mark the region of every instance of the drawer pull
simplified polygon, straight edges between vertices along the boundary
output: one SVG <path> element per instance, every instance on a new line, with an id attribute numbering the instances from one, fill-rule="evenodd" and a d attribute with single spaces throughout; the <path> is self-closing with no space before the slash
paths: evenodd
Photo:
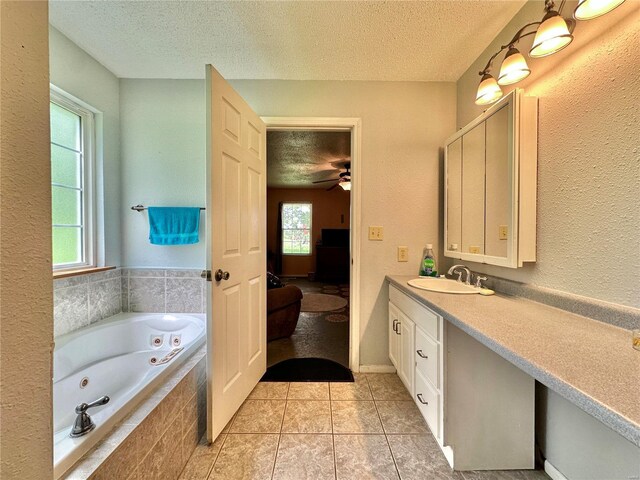
<path id="1" fill-rule="evenodd" d="M 423 399 L 422 394 L 417 394 L 417 397 L 420 402 L 421 403 L 425 405 L 428 405 L 428 402 Z"/>
<path id="2" fill-rule="evenodd" d="M 396 331 L 397 336 L 398 335 L 402 335 L 401 334 L 400 328 L 401 324 L 402 323 L 398 322 L 397 327 L 398 327 Z"/>
<path id="3" fill-rule="evenodd" d="M 424 359 L 428 359 L 428 356 L 423 353 L 421 349 L 420 349 L 416 351 L 418 352 L 417 353 L 420 357 Z"/>
<path id="4" fill-rule="evenodd" d="M 397 333 L 396 327 L 398 323 L 398 321 L 399 320 L 395 319 L 393 321 L 393 331 Z"/>

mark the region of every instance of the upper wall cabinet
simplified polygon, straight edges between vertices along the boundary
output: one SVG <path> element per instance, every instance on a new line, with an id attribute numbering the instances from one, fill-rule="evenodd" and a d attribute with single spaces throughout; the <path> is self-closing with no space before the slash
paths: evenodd
<path id="1" fill-rule="evenodd" d="M 536 193 L 537 171 L 537 98 L 526 96 L 518 89 L 513 91 L 447 140 L 445 147 L 445 256 L 452 258 L 513 268 L 522 267 L 524 262 L 534 262 L 536 258 Z"/>

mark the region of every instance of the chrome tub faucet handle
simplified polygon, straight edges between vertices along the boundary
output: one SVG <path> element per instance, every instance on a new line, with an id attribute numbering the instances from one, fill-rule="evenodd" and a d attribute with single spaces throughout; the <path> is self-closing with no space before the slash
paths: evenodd
<path id="1" fill-rule="evenodd" d="M 71 431 L 70 436 L 74 438 L 82 436 L 90 432 L 95 428 L 95 424 L 86 412 L 90 408 L 104 405 L 110 401 L 109 396 L 104 396 L 88 404 L 86 403 L 82 403 L 76 406 L 75 411 L 78 416 L 77 416 Z"/>

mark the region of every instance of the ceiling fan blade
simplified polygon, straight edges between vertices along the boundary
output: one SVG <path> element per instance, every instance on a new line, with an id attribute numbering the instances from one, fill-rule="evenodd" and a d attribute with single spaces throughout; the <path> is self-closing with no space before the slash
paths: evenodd
<path id="1" fill-rule="evenodd" d="M 334 181 L 338 181 L 340 179 L 326 179 L 328 180 L 323 180 L 311 182 L 315 184 L 319 183 L 322 183 Z"/>
<path id="2" fill-rule="evenodd" d="M 326 191 L 330 191 L 336 188 L 340 184 L 339 182 L 337 183 L 331 187 L 327 189 L 326 190 Z"/>

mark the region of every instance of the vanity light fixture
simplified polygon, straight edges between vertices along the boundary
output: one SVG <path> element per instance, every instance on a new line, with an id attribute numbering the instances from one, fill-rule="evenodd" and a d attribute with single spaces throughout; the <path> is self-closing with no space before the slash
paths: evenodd
<path id="1" fill-rule="evenodd" d="M 523 55 L 519 51 L 519 50 L 512 46 L 509 49 L 502 63 L 498 80 L 498 84 L 503 85 L 509 85 L 517 82 L 527 77 L 531 72 Z"/>
<path id="2" fill-rule="evenodd" d="M 491 56 L 484 69 L 479 72 L 481 79 L 477 91 L 475 103 L 479 105 L 487 105 L 493 103 L 501 98 L 503 93 L 499 85 L 511 85 L 527 77 L 531 72 L 525 58 L 515 46 L 524 37 L 535 35 L 529 54 L 533 58 L 539 58 L 551 55 L 565 48 L 572 42 L 575 20 L 562 18 L 561 13 L 566 0 L 561 1 L 559 9 L 554 11 L 555 4 L 553 0 L 545 0 L 545 14 L 541 21 L 527 24 L 518 30 L 509 43 L 502 45 L 498 51 Z M 587 20 L 606 14 L 621 5 L 626 0 L 579 0 L 573 16 L 578 20 Z M 494 59 L 508 48 L 508 50 L 502 63 L 497 81 L 490 73 Z M 534 26 L 536 30 L 526 30 Z"/>
<path id="3" fill-rule="evenodd" d="M 626 0 L 579 0 L 578 4 L 574 12 L 574 18 L 577 20 L 588 20 L 596 18 L 609 12 L 621 5 Z"/>
<path id="4" fill-rule="evenodd" d="M 480 105 L 486 105 L 495 102 L 503 96 L 503 92 L 493 76 L 488 73 L 484 73 L 478 88 L 475 104 Z"/>
<path id="5" fill-rule="evenodd" d="M 339 184 L 343 190 L 348 191 L 352 190 L 351 189 L 351 183 L 348 179 L 348 181 L 344 181 L 339 183 Z"/>
<path id="6" fill-rule="evenodd" d="M 566 21 L 557 11 L 552 10 L 548 10 L 537 30 L 529 54 L 533 58 L 538 58 L 547 56 L 555 53 L 563 49 L 571 43 L 573 38 Z"/>

